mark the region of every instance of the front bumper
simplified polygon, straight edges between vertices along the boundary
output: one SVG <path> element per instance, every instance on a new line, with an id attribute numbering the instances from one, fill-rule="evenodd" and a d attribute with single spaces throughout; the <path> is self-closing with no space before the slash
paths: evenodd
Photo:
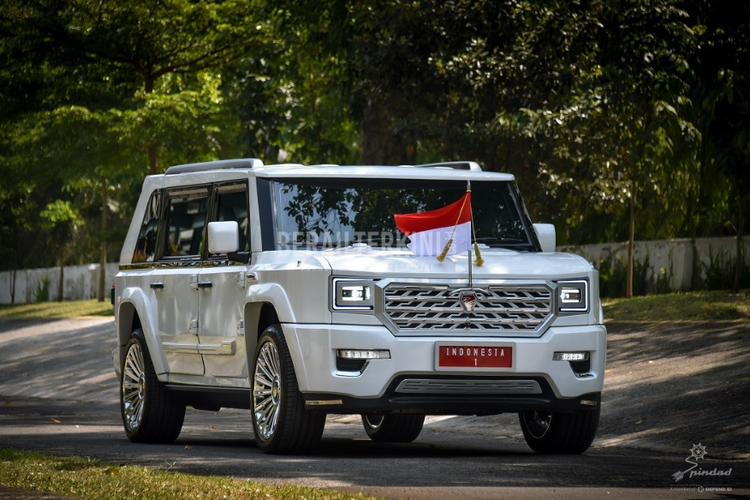
<path id="1" fill-rule="evenodd" d="M 539 338 L 415 337 L 396 337 L 384 327 L 376 326 L 282 324 L 283 329 L 293 360 L 300 390 L 305 398 L 307 408 L 330 412 L 355 413 L 378 411 L 420 412 L 431 414 L 478 414 L 540 410 L 559 411 L 592 410 L 599 407 L 606 361 L 606 328 L 601 325 L 550 328 Z M 436 347 L 437 343 L 507 347 L 512 347 L 514 364 L 509 368 L 483 369 L 479 370 L 470 368 L 436 369 Z M 360 374 L 338 369 L 336 355 L 338 349 L 366 349 L 389 350 L 391 358 L 368 360 Z M 554 352 L 589 351 L 590 364 L 584 373 L 576 372 L 570 362 L 553 360 Z"/>

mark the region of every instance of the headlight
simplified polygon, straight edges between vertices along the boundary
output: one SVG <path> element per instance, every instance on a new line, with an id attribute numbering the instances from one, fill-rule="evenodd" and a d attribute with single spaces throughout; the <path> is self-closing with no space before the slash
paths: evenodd
<path id="1" fill-rule="evenodd" d="M 558 282 L 557 294 L 558 296 L 558 310 L 561 312 L 588 312 L 588 283 L 584 280 L 572 280 L 570 281 L 562 281 Z"/>
<path id="2" fill-rule="evenodd" d="M 350 278 L 335 278 L 333 281 L 333 310 L 372 310 L 374 302 L 374 283 L 369 280 L 361 280 Z"/>

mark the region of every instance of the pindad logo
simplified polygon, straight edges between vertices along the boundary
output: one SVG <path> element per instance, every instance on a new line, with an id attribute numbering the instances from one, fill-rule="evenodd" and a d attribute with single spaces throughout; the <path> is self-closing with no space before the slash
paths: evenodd
<path id="1" fill-rule="evenodd" d="M 685 462 L 691 465 L 691 467 L 683 471 L 678 471 L 672 474 L 675 483 L 683 480 L 686 476 L 690 479 L 697 477 L 711 477 L 730 476 L 732 472 L 732 468 L 721 470 L 717 468 L 707 469 L 699 467 L 698 461 L 705 458 L 707 448 L 700 443 L 691 447 L 691 455 L 686 458 Z"/>

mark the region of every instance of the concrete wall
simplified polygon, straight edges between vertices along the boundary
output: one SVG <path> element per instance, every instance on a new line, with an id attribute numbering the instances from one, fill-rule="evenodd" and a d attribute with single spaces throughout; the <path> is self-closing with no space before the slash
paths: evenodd
<path id="1" fill-rule="evenodd" d="M 648 291 L 653 291 L 659 276 L 668 281 L 669 287 L 672 291 L 686 291 L 705 288 L 710 271 L 720 269 L 731 274 L 736 257 L 736 238 L 707 238 L 643 241 L 635 242 L 634 257 L 635 263 L 647 263 L 646 277 Z M 561 247 L 557 250 L 578 254 L 590 261 L 599 270 L 603 262 L 614 265 L 619 261 L 623 264 L 627 262 L 628 242 Z M 750 237 L 743 237 L 744 266 L 750 266 Z"/>
<path id="2" fill-rule="evenodd" d="M 63 289 L 63 300 L 73 300 L 97 298 L 100 268 L 99 263 L 81 266 L 69 266 L 64 268 Z M 58 294 L 60 278 L 60 267 L 51 268 L 20 270 L 15 271 L 15 303 L 33 302 L 35 290 L 44 282 L 45 278 L 49 280 L 49 296 L 51 301 L 58 301 Z M 11 304 L 12 271 L 2 271 L 0 275 L 0 304 Z M 119 267 L 118 263 L 111 263 L 106 266 L 105 284 L 105 300 L 108 300 L 109 289 Z"/>

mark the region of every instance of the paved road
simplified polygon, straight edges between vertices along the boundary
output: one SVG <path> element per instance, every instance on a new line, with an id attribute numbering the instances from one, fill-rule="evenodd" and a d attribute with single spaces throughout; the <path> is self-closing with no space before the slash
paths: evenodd
<path id="1" fill-rule="evenodd" d="M 714 433 L 696 435 L 694 443 L 689 424 L 681 435 L 649 423 L 653 417 L 647 413 L 624 413 L 633 416 L 623 419 L 621 403 L 603 414 L 602 432 L 589 453 L 581 456 L 544 456 L 533 454 L 525 445 L 515 416 L 429 418 L 421 437 L 414 443 L 402 445 L 372 443 L 367 438 L 357 418 L 349 416 L 329 417 L 321 448 L 314 456 L 265 456 L 253 442 L 249 413 L 233 409 L 214 413 L 189 410 L 181 437 L 172 445 L 136 445 L 129 442 L 122 431 L 116 399 L 117 387 L 109 356 L 114 336 L 112 322 L 98 318 L 48 323 L 24 323 L 0 321 L 0 446 L 91 457 L 119 463 L 134 463 L 181 471 L 252 479 L 270 483 L 289 483 L 364 492 L 394 498 L 658 498 L 750 498 L 750 456 L 743 451 L 750 448 L 750 427 L 742 413 L 725 426 L 720 418 Z M 689 466 L 684 461 L 701 438 L 709 453 L 701 465 L 706 469 L 732 470 L 730 477 L 672 483 L 672 474 Z M 610 351 L 615 350 L 611 369 L 612 401 L 620 401 L 631 368 L 617 358 L 617 334 L 611 338 Z M 732 487 L 731 494 L 706 491 L 714 487 Z M 731 326 L 722 334 L 731 340 L 736 327 Z M 747 399 L 737 411 L 748 413 Z M 0 489 L 0 499 L 11 498 Z M 742 326 L 736 335 L 745 335 Z M 637 336 L 629 333 L 628 342 Z"/>

